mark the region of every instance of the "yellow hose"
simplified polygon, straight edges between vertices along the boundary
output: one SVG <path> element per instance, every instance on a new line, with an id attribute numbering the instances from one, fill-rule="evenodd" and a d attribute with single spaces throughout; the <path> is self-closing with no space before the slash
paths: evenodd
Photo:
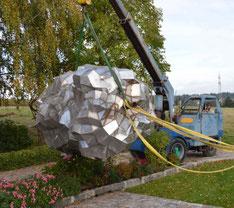
<path id="1" fill-rule="evenodd" d="M 78 0 L 78 3 L 81 5 L 91 5 L 91 0 Z"/>

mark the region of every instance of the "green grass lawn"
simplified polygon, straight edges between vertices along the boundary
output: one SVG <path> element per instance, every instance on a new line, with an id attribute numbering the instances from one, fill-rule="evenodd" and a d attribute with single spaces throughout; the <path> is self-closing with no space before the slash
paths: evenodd
<path id="1" fill-rule="evenodd" d="M 223 121 L 224 127 L 224 136 L 222 138 L 223 141 L 228 143 L 234 145 L 234 108 L 222 108 L 224 117 L 224 123 Z"/>
<path id="2" fill-rule="evenodd" d="M 232 169 L 221 173 L 209 174 L 199 174 L 184 172 L 177 173 L 148 183 L 143 185 L 127 189 L 128 192 L 147 195 L 179 200 L 184 201 L 203 204 L 208 205 L 218 206 L 232 208 L 234 207 L 234 169 Z M 212 163 L 206 163 L 202 165 L 196 167 L 195 169 L 200 170 L 213 170 L 222 169 L 234 165 L 234 160 L 228 160 Z"/>
<path id="3" fill-rule="evenodd" d="M 13 116 L 5 117 L 0 118 L 0 120 L 9 119 L 20 123 L 24 125 L 29 126 L 33 125 L 33 117 L 29 107 L 27 106 L 23 106 L 19 108 L 19 110 L 16 109 L 16 107 L 0 107 L 0 115 L 3 115 L 9 113 L 14 113 L 17 115 Z"/>

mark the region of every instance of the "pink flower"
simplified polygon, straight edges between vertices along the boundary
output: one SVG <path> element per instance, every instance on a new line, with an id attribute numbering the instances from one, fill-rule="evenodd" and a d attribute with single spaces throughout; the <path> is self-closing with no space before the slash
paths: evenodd
<path id="1" fill-rule="evenodd" d="M 17 195 L 18 199 L 22 199 L 21 198 L 23 199 L 23 195 L 21 194 L 19 194 Z"/>
<path id="2" fill-rule="evenodd" d="M 56 201 L 52 200 L 48 203 L 51 204 L 56 203 L 54 202 Z"/>
<path id="3" fill-rule="evenodd" d="M 14 208 L 14 202 L 11 202 L 10 204 L 10 208 Z"/>
<path id="4" fill-rule="evenodd" d="M 15 198 L 18 194 L 16 191 L 13 191 L 12 193 Z"/>
<path id="5" fill-rule="evenodd" d="M 16 184 L 21 183 L 21 180 L 19 178 L 16 183 Z"/>
<path id="6" fill-rule="evenodd" d="M 43 191 L 45 191 L 47 189 L 44 187 L 40 189 Z"/>
<path id="7" fill-rule="evenodd" d="M 25 204 L 26 206 L 26 202 L 24 201 L 23 201 L 20 208 L 26 208 Z"/>
<path id="8" fill-rule="evenodd" d="M 34 188 L 38 188 L 37 183 L 35 180 L 33 183 Z"/>
<path id="9" fill-rule="evenodd" d="M 35 193 L 35 189 L 30 189 L 30 192 Z"/>
<path id="10" fill-rule="evenodd" d="M 13 188 L 14 186 L 14 184 L 12 184 L 8 183 L 8 187 Z"/>
<path id="11" fill-rule="evenodd" d="M 31 202 L 35 203 L 36 200 L 34 196 L 31 200 Z"/>
<path id="12" fill-rule="evenodd" d="M 48 181 L 46 177 L 44 175 L 43 177 L 43 183 L 47 183 Z"/>
<path id="13" fill-rule="evenodd" d="M 50 174 L 46 175 L 46 177 L 50 179 L 54 179 L 54 176 L 52 175 L 48 175 Z"/>
<path id="14" fill-rule="evenodd" d="M 69 154 L 63 157 L 64 160 L 68 160 L 69 161 L 73 156 L 73 154 Z"/>
<path id="15" fill-rule="evenodd" d="M 19 190 L 19 188 L 20 187 L 16 186 L 15 190 Z"/>
<path id="16" fill-rule="evenodd" d="M 37 179 L 41 177 L 41 174 L 37 173 L 39 174 L 36 174 L 36 177 Z"/>

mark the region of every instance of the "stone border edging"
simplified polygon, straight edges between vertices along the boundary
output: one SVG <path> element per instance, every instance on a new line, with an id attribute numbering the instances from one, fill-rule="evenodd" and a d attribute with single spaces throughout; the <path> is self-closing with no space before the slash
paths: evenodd
<path id="1" fill-rule="evenodd" d="M 110 192 L 123 190 L 136 186 L 161 178 L 168 176 L 175 173 L 182 172 L 183 170 L 174 167 L 161 172 L 155 173 L 152 174 L 147 176 L 143 176 L 142 178 L 135 178 L 120 182 L 121 183 L 116 183 L 108 185 L 107 185 L 93 189 L 84 191 L 79 194 L 79 195 L 67 197 L 59 201 L 53 205 L 53 208 L 59 208 L 64 207 L 64 206 L 73 204 L 74 202 L 84 200 L 93 197 L 105 194 L 105 193 Z M 226 158 L 211 159 L 194 162 L 192 162 L 186 165 L 180 166 L 186 169 L 191 169 L 196 166 L 207 162 L 212 162 L 226 160 L 230 159 L 234 159 L 234 157 L 230 157 Z"/>

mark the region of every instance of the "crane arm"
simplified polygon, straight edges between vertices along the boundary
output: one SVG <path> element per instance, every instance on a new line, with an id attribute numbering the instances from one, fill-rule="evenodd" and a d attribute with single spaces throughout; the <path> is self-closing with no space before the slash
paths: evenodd
<path id="1" fill-rule="evenodd" d="M 167 77 L 163 74 L 161 72 L 155 60 L 147 46 L 132 18 L 130 14 L 126 10 L 121 0 L 109 0 L 109 1 L 119 18 L 119 21 L 125 32 L 132 44 L 150 75 L 153 81 L 153 87 L 155 94 L 155 110 L 158 117 L 162 118 L 162 114 L 168 109 L 170 113 L 170 119 L 172 120 L 174 109 L 173 111 L 174 105 L 174 90 Z"/>
<path id="2" fill-rule="evenodd" d="M 137 27 L 134 22 L 130 14 L 130 13 L 127 12 L 122 3 L 120 0 L 109 0 L 111 4 L 119 18 L 119 21 L 125 32 L 135 49 L 148 71 L 154 82 L 161 82 L 163 77 L 160 71 L 156 62 L 148 48 Z"/>

